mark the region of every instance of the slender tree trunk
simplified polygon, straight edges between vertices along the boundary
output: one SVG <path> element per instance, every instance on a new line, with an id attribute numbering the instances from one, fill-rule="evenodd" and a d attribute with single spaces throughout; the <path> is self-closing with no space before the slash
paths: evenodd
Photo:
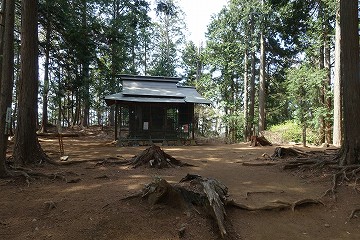
<path id="1" fill-rule="evenodd" d="M 302 130 L 302 143 L 303 147 L 306 147 L 307 143 L 307 137 L 306 132 L 307 128 L 305 123 L 303 123 Z"/>
<path id="2" fill-rule="evenodd" d="M 11 116 L 11 108 L 14 73 L 14 21 L 15 5 L 15 1 L 7 1 L 6 4 L 5 29 L 4 32 L 4 49 L 2 57 L 2 67 L 0 87 L 1 92 L 0 93 L 0 144 L 0 177 L 4 177 L 8 175 L 6 167 L 6 153 L 8 141 L 7 142 L 11 124 L 10 118 Z"/>
<path id="3" fill-rule="evenodd" d="M 82 16 L 83 37 L 86 39 L 87 46 L 83 46 L 83 55 L 84 53 L 82 64 L 82 79 L 84 84 L 83 89 L 83 101 L 84 105 L 83 110 L 82 127 L 88 127 L 89 123 L 90 100 L 90 73 L 89 75 L 90 67 L 89 69 L 90 62 L 90 58 L 89 45 L 88 47 L 89 41 L 88 33 L 87 18 L 87 9 L 86 0 L 82 0 L 83 9 Z"/>
<path id="4" fill-rule="evenodd" d="M 326 70 L 326 78 L 324 84 L 325 100 L 325 104 L 327 111 L 325 122 L 325 142 L 329 144 L 332 143 L 332 132 L 331 130 L 332 126 L 331 122 L 332 100 L 331 96 L 329 93 L 331 90 L 331 61 L 330 42 L 330 38 L 328 34 L 329 25 L 327 21 L 326 26 L 326 30 L 324 46 L 324 66 Z"/>
<path id="5" fill-rule="evenodd" d="M 256 72 L 255 65 L 255 60 L 256 56 L 255 55 L 255 51 L 253 51 L 251 55 L 251 74 L 249 86 L 249 118 L 248 123 L 249 121 L 248 127 L 248 131 L 250 134 L 250 136 L 254 134 L 254 128 L 255 108 L 255 76 Z M 250 139 L 251 138 L 248 138 L 248 142 Z"/>
<path id="6" fill-rule="evenodd" d="M 341 37 L 340 28 L 340 18 L 339 20 L 340 14 L 337 10 L 336 25 L 335 50 L 335 57 L 334 80 L 334 98 L 333 102 L 334 106 L 333 119 L 333 145 L 339 148 L 342 144 L 342 131 L 343 133 L 342 124 L 342 100 L 341 79 L 340 56 L 340 41 Z"/>
<path id="7" fill-rule="evenodd" d="M 265 91 L 266 73 L 265 69 L 266 69 L 265 43 L 264 30 L 262 30 L 260 36 L 260 68 L 259 97 L 259 124 L 259 132 L 261 132 L 265 130 Z M 264 4 L 264 0 L 261 0 L 262 4 L 263 6 Z M 263 21 L 262 20 L 264 26 L 264 17 L 262 17 Z"/>
<path id="8" fill-rule="evenodd" d="M 36 133 L 36 115 L 38 91 L 38 51 L 37 20 L 37 12 L 38 0 L 27 0 L 21 2 L 22 15 L 21 34 L 21 77 L 19 83 L 20 87 L 19 88 L 19 108 L 16 131 L 15 135 L 14 158 L 15 163 L 22 165 L 41 162 L 47 158 L 40 145 Z"/>
<path id="9" fill-rule="evenodd" d="M 266 82 L 265 63 L 266 60 L 265 55 L 265 44 L 264 35 L 265 34 L 261 33 L 260 42 L 260 73 L 259 92 L 259 132 L 261 132 L 265 130 L 265 80 Z"/>
<path id="10" fill-rule="evenodd" d="M 247 131 L 249 135 L 247 140 L 250 141 L 250 137 L 254 134 L 254 128 L 253 130 L 254 125 L 255 109 L 255 76 L 256 72 L 255 65 L 256 56 L 255 53 L 255 49 L 251 49 L 251 73 L 249 85 L 249 103 L 248 126 L 248 130 Z M 250 22 L 250 29 L 251 33 L 250 35 L 251 37 L 250 42 L 253 42 L 254 30 L 254 19 L 253 15 L 251 15 Z M 251 47 L 254 48 L 254 46 Z"/>
<path id="11" fill-rule="evenodd" d="M 318 62 L 319 60 L 319 64 L 318 66 L 320 70 L 324 70 L 324 44 L 325 38 L 324 27 L 324 23 L 322 22 L 320 40 L 322 43 L 319 48 L 319 57 Z M 321 143 L 325 143 L 325 119 L 323 115 L 320 115 L 319 119 L 320 125 L 320 138 Z M 319 95 L 321 107 L 325 107 L 325 79 L 323 79 L 322 83 L 319 87 L 319 89 L 320 95 Z M 320 19 L 323 21 L 324 15 L 323 11 L 322 4 L 319 0 L 318 2 L 319 6 L 318 14 Z"/>
<path id="12" fill-rule="evenodd" d="M 49 82 L 49 61 L 50 49 L 50 45 L 51 27 L 50 22 L 47 23 L 46 32 L 45 54 L 44 71 L 44 81 L 43 96 L 42 117 L 41 127 L 40 132 L 47 132 L 48 118 L 48 109 L 47 111 L 48 106 L 48 102 Z"/>
<path id="13" fill-rule="evenodd" d="M 358 0 L 340 0 L 340 32 L 341 36 L 340 43 L 340 55 L 341 81 L 343 85 L 344 128 L 344 143 L 342 147 L 342 155 L 340 165 L 360 164 L 360 127 L 359 122 L 360 110 L 359 106 L 360 100 L 359 52 L 358 15 Z"/>
<path id="14" fill-rule="evenodd" d="M 248 76 L 248 52 L 247 47 L 245 47 L 244 60 L 244 98 L 243 102 L 244 106 L 243 110 L 244 112 L 244 141 L 247 141 L 249 135 L 248 128 L 249 123 L 248 118 L 248 81 L 249 83 Z"/>

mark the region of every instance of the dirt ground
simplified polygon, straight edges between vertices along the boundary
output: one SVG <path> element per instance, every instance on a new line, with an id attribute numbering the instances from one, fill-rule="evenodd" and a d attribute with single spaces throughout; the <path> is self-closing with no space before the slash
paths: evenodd
<path id="1" fill-rule="evenodd" d="M 170 182 L 177 182 L 188 173 L 198 174 L 204 177 L 217 178 L 229 188 L 230 197 L 237 202 L 251 206 L 263 206 L 275 201 L 283 201 L 292 202 L 300 199 L 313 198 L 320 198 L 324 205 L 309 205 L 295 210 L 269 211 L 248 211 L 236 209 L 227 210 L 227 215 L 236 239 L 256 240 L 263 239 L 360 239 L 360 218 L 348 219 L 353 209 L 360 208 L 360 196 L 350 184 L 339 186 L 336 200 L 328 196 L 321 198 L 325 191 L 331 187 L 331 174 L 324 172 L 303 172 L 282 170 L 283 160 L 278 160 L 274 166 L 245 166 L 242 162 L 260 162 L 264 153 L 272 154 L 276 146 L 266 147 L 249 147 L 249 144 L 224 144 L 203 142 L 196 146 L 162 146 L 163 150 L 177 159 L 197 166 L 166 169 L 153 169 L 142 167 L 135 169 L 101 161 L 110 158 L 122 161 L 142 152 L 147 147 L 117 147 L 111 143 L 112 134 L 103 133 L 64 139 L 64 150 L 70 161 L 95 160 L 67 166 L 46 165 L 39 167 L 31 167 L 31 170 L 64 177 L 64 179 L 38 177 L 27 184 L 22 178 L 13 180 L 9 179 L 0 180 L 0 239 L 126 239 L 130 240 L 155 239 L 159 240 L 172 239 L 179 239 L 179 229 L 186 229 L 182 239 L 221 239 L 216 223 L 209 217 L 196 213 L 190 213 L 162 205 L 151 206 L 146 202 L 139 199 L 123 200 L 123 198 L 139 191 L 155 177 L 159 176 Z M 48 155 L 55 159 L 59 159 L 59 146 L 57 138 L 41 138 L 41 144 Z"/>

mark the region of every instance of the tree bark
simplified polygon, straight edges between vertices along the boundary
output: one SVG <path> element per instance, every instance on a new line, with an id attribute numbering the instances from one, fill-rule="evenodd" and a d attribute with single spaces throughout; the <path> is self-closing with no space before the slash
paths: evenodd
<path id="1" fill-rule="evenodd" d="M 249 86 L 249 97 L 248 118 L 248 124 L 247 128 L 248 128 L 247 132 L 249 133 L 248 138 L 248 140 L 250 140 L 250 136 L 255 135 L 255 133 L 253 129 L 254 122 L 255 102 L 255 73 L 256 75 L 255 63 L 256 59 L 254 46 L 252 46 L 251 53 L 251 72 Z M 253 42 L 254 28 L 254 19 L 253 15 L 251 15 L 250 20 L 251 37 L 250 42 Z"/>
<path id="2" fill-rule="evenodd" d="M 325 35 L 323 27 L 323 22 L 324 15 L 322 5 L 320 1 L 318 2 L 319 6 L 318 14 L 321 22 L 321 29 L 320 42 L 323 44 L 320 44 L 319 49 L 319 60 L 318 58 L 319 64 L 319 69 L 322 70 L 324 69 L 324 47 Z M 319 119 L 320 125 L 320 133 L 321 143 L 325 143 L 325 120 L 324 115 L 320 115 Z M 322 107 L 325 107 L 325 88 L 324 84 L 325 80 L 323 79 L 322 83 L 319 87 L 320 96 L 319 97 L 320 103 Z"/>
<path id="3" fill-rule="evenodd" d="M 244 105 L 243 109 L 244 113 L 244 141 L 247 141 L 249 135 L 248 128 L 249 123 L 248 120 L 248 80 L 248 52 L 247 45 L 245 50 L 244 57 Z"/>
<path id="4" fill-rule="evenodd" d="M 90 67 L 89 69 L 90 61 L 89 42 L 88 32 L 89 30 L 87 24 L 87 5 L 86 0 L 82 0 L 82 20 L 83 36 L 86 40 L 85 39 L 86 46 L 82 46 L 84 51 L 83 50 L 82 73 L 82 80 L 84 85 L 83 96 L 83 111 L 82 126 L 84 127 L 88 127 L 89 123 L 90 101 L 90 73 L 89 75 Z"/>
<path id="5" fill-rule="evenodd" d="M 331 120 L 332 102 L 332 98 L 330 94 L 329 93 L 331 90 L 331 56 L 330 43 L 329 30 L 330 28 L 328 20 L 326 22 L 326 31 L 324 45 L 324 66 L 326 70 L 326 78 L 324 83 L 325 99 L 325 103 L 327 111 L 325 122 L 325 142 L 329 144 L 332 142 L 332 133 L 331 126 L 332 128 Z"/>
<path id="6" fill-rule="evenodd" d="M 259 132 L 261 132 L 265 130 L 265 88 L 266 74 L 265 70 L 266 68 L 265 64 L 266 59 L 265 52 L 265 47 L 264 30 L 261 31 L 260 40 L 260 71 L 259 92 L 259 124 L 258 122 L 259 128 Z M 264 5 L 264 0 L 262 0 L 262 4 Z"/>
<path id="7" fill-rule="evenodd" d="M 40 132 L 44 133 L 47 132 L 48 116 L 48 109 L 47 111 L 48 103 L 49 82 L 49 63 L 50 47 L 51 27 L 49 17 L 47 21 L 46 32 L 45 54 L 44 73 L 44 80 L 43 97 L 42 118 L 41 127 Z"/>
<path id="8" fill-rule="evenodd" d="M 4 39 L 5 23 L 6 4 L 6 0 L 0 0 L 0 6 L 1 4 L 0 13 L 0 56 L 4 55 L 3 54 Z M 2 58 L 0 58 L 0 77 L 2 73 Z"/>
<path id="9" fill-rule="evenodd" d="M 340 43 L 340 54 L 341 82 L 343 83 L 343 87 L 344 129 L 344 143 L 342 147 L 342 155 L 340 161 L 340 165 L 360 164 L 360 129 L 359 120 L 360 110 L 359 106 L 360 100 L 359 52 L 358 18 L 358 0 L 340 0 L 340 32 L 341 36 Z"/>
<path id="10" fill-rule="evenodd" d="M 36 133 L 36 115 L 38 91 L 38 40 L 37 31 L 38 27 L 37 22 L 37 12 L 38 0 L 27 0 L 21 2 L 22 21 L 21 28 L 21 77 L 19 83 L 19 108 L 16 131 L 15 135 L 14 160 L 16 164 L 23 165 L 41 162 L 47 158 L 40 145 Z"/>
<path id="11" fill-rule="evenodd" d="M 341 79 L 340 56 L 340 41 L 341 37 L 340 28 L 340 13 L 341 12 L 337 11 L 336 22 L 336 26 L 335 49 L 335 57 L 334 80 L 334 97 L 333 102 L 334 106 L 333 115 L 333 145 L 339 148 L 342 144 L 342 131 L 343 133 L 342 124 L 342 96 Z"/>
<path id="12" fill-rule="evenodd" d="M 253 49 L 251 56 L 251 74 L 249 86 L 249 112 L 248 127 L 249 137 L 255 134 L 253 127 L 254 127 L 255 107 L 255 61 L 256 55 L 255 57 L 255 52 Z"/>
<path id="13" fill-rule="evenodd" d="M 14 73 L 14 27 L 15 5 L 15 1 L 6 1 L 6 14 L 5 18 L 4 41 L 4 49 L 2 57 L 2 64 L 0 92 L 0 155 L 0 178 L 8 175 L 6 167 L 6 153 L 8 141 L 8 137 L 10 129 L 11 123 L 10 119 L 11 115 L 11 111 L 7 111 L 11 108 Z"/>

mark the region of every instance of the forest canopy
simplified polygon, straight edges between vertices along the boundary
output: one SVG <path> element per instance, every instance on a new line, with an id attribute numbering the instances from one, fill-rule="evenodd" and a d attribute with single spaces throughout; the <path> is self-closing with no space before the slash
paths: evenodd
<path id="1" fill-rule="evenodd" d="M 176 0 L 129 0 L 39 0 L 38 6 L 39 72 L 38 124 L 40 130 L 45 131 L 48 124 L 65 126 L 114 125 L 114 109 L 106 107 L 103 97 L 121 91 L 121 84 L 117 76 L 123 74 L 183 77 L 183 84 L 195 86 L 201 94 L 213 102 L 211 107 L 201 106 L 196 109 L 198 134 L 206 136 L 222 136 L 230 143 L 249 139 L 251 135 L 290 121 L 315 137 L 309 138 L 312 143 L 332 142 L 333 84 L 336 7 L 335 1 L 325 0 L 290 1 L 261 0 L 257 1 L 243 0 L 231 0 L 211 18 L 206 34 L 206 41 L 199 45 L 187 39 L 188 34 L 184 19 L 185 15 Z M 15 7 L 14 44 L 14 57 L 13 118 L 11 129 L 15 129 L 18 92 L 17 85 L 20 75 L 20 20 L 21 14 L 20 1 L 16 1 Z"/>

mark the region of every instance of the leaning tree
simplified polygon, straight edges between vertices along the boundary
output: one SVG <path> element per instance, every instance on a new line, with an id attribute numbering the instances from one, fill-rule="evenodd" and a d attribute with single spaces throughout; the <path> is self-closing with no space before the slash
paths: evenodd
<path id="1" fill-rule="evenodd" d="M 40 145 L 36 133 L 37 104 L 38 92 L 38 27 L 37 12 L 38 0 L 27 0 L 25 1 L 21 1 L 21 11 L 22 15 L 21 28 L 21 74 L 19 84 L 19 90 L 17 127 L 15 133 L 14 161 L 20 165 L 35 163 L 41 162 L 47 158 Z"/>
<path id="2" fill-rule="evenodd" d="M 344 140 L 341 151 L 340 165 L 360 164 L 360 129 L 359 120 L 360 110 L 359 106 L 360 100 L 359 54 L 359 41 L 358 26 L 359 22 L 358 17 L 358 0 L 340 0 L 340 40 L 340 64 L 341 80 L 343 87 L 343 92 L 342 96 L 343 100 L 343 112 Z"/>

